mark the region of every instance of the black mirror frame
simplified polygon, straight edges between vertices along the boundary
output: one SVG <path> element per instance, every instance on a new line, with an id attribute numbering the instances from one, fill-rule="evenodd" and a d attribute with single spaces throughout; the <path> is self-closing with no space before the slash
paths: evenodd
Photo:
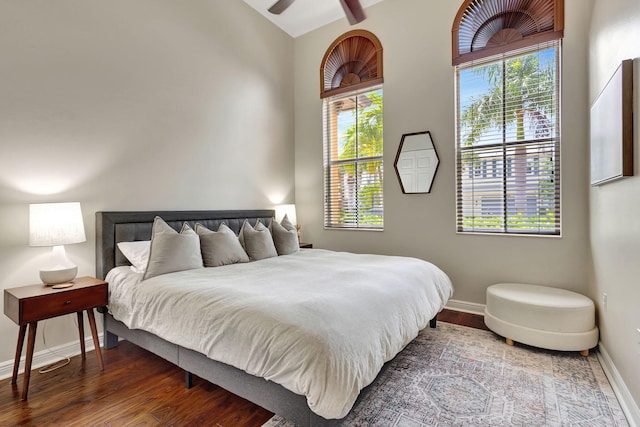
<path id="1" fill-rule="evenodd" d="M 436 147 L 432 137 L 430 131 L 422 131 L 420 132 L 406 133 L 402 135 L 401 141 L 399 146 L 397 152 L 394 162 L 394 167 L 397 177 L 399 183 L 403 194 L 426 194 L 430 193 L 433 186 L 437 172 L 440 162 Z M 417 135 L 422 135 L 424 134 L 428 134 L 432 144 L 433 148 L 437 161 L 429 187 L 427 191 L 413 192 L 408 193 L 406 192 L 397 166 L 404 143 L 405 137 Z"/>

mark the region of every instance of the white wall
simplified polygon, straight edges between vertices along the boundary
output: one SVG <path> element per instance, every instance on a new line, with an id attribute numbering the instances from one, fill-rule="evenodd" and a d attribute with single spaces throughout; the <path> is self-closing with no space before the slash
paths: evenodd
<path id="1" fill-rule="evenodd" d="M 588 167 L 588 103 L 587 42 L 590 5 L 583 0 L 567 0 L 563 57 L 562 142 L 562 238 L 489 236 L 455 234 L 455 214 L 454 70 L 451 64 L 451 26 L 461 2 L 450 1 L 396 0 L 379 3 L 367 10 L 368 19 L 358 26 L 374 33 L 381 41 L 384 54 L 385 232 L 323 230 L 323 189 L 321 103 L 319 96 L 319 68 L 325 51 L 338 36 L 350 29 L 344 20 L 324 27 L 295 40 L 295 84 L 296 200 L 303 239 L 319 247 L 360 252 L 406 255 L 429 260 L 441 267 L 452 278 L 455 288 L 454 299 L 484 304 L 486 287 L 494 283 L 509 281 L 537 283 L 586 292 L 588 256 Z M 430 130 L 441 161 L 430 195 L 403 195 L 395 175 L 393 163 L 402 133 Z"/>
<path id="2" fill-rule="evenodd" d="M 108 1 L 33 0 L 0 2 L 0 290 L 38 282 L 38 262 L 49 249 L 28 247 L 28 203 L 58 201 L 81 201 L 88 242 L 66 247 L 71 258 L 79 264 L 79 275 L 94 275 L 94 212 L 101 210 L 267 208 L 282 199 L 293 203 L 293 40 L 241 1 L 112 0 Z M 40 324 L 36 350 L 41 350 L 44 329 L 48 348 L 78 339 L 73 315 Z M 0 316 L 0 361 L 12 361 L 18 329 L 6 316 Z"/>
<path id="3" fill-rule="evenodd" d="M 610 355 L 637 405 L 640 405 L 640 334 L 636 330 L 640 325 L 640 124 L 638 96 L 640 85 L 640 43 L 640 3 L 636 0 L 594 1 L 590 35 L 590 73 L 589 100 L 593 102 L 623 59 L 636 59 L 634 84 L 636 92 L 634 104 L 634 164 L 635 176 L 592 188 L 590 192 L 590 224 L 592 263 L 589 292 L 591 297 L 597 301 L 602 345 Z M 602 293 L 607 293 L 607 309 L 602 304 Z"/>

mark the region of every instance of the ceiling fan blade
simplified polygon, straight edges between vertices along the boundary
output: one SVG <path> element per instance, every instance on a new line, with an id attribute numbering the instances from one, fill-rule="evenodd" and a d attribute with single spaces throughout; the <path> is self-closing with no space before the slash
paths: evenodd
<path id="1" fill-rule="evenodd" d="M 268 10 L 270 13 L 278 15 L 285 11 L 294 1 L 295 0 L 279 0 L 271 6 Z"/>
<path id="2" fill-rule="evenodd" d="M 339 0 L 345 12 L 347 18 L 350 24 L 353 25 L 363 21 L 366 17 L 362 7 L 359 0 Z"/>

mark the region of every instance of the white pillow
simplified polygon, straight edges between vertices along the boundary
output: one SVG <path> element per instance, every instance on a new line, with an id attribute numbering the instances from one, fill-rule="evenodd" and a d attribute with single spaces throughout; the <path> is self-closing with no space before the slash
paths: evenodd
<path id="1" fill-rule="evenodd" d="M 137 273 L 144 273 L 145 270 L 148 263 L 150 247 L 151 241 L 134 241 L 130 242 L 120 242 L 116 244 L 118 248 L 131 264 L 131 270 Z"/>
<path id="2" fill-rule="evenodd" d="M 144 280 L 163 274 L 191 269 L 202 268 L 203 266 L 202 256 L 200 250 L 200 242 L 199 237 L 191 227 L 185 221 L 180 233 L 177 232 L 164 221 L 161 217 L 156 217 L 153 226 L 149 259 L 143 279 Z"/>
<path id="3" fill-rule="evenodd" d="M 239 239 L 251 261 L 254 261 L 278 256 L 271 234 L 268 228 L 258 220 L 254 229 L 246 219 L 240 231 Z"/>
<path id="4" fill-rule="evenodd" d="M 236 235 L 226 224 L 222 223 L 219 227 L 217 232 L 212 231 L 198 223 L 196 226 L 196 232 L 200 238 L 200 243 L 203 261 L 205 267 L 214 267 L 231 264 L 249 262 L 249 258 Z"/>
<path id="5" fill-rule="evenodd" d="M 278 255 L 288 255 L 299 251 L 299 243 L 296 227 L 291 223 L 286 214 L 285 215 L 281 222 L 272 221 L 271 228 L 273 239 Z"/>

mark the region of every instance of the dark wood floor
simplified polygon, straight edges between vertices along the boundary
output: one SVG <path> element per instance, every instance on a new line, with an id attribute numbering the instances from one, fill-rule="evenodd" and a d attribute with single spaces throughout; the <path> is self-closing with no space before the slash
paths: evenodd
<path id="1" fill-rule="evenodd" d="M 457 311 L 445 309 L 437 315 L 438 321 L 442 321 L 446 322 L 470 327 L 485 330 L 489 330 L 484 322 L 484 317 L 480 315 Z"/>
<path id="2" fill-rule="evenodd" d="M 28 425 L 95 426 L 140 426 L 171 425 L 175 426 L 194 425 L 219 426 L 262 426 L 273 414 L 204 380 L 194 377 L 194 387 L 187 390 L 184 383 L 184 372 L 160 358 L 127 342 L 121 342 L 117 348 L 103 351 L 105 371 L 100 372 L 93 352 L 87 353 L 87 359 L 83 361 L 79 356 L 72 358 L 69 365 L 47 374 L 32 373 L 29 391 L 29 400 L 25 402 L 20 401 L 22 375 L 18 376 L 18 385 L 10 385 L 10 379 L 0 381 L 0 426 Z M 445 310 L 438 315 L 438 320 L 482 329 L 486 329 L 482 316 Z"/>

